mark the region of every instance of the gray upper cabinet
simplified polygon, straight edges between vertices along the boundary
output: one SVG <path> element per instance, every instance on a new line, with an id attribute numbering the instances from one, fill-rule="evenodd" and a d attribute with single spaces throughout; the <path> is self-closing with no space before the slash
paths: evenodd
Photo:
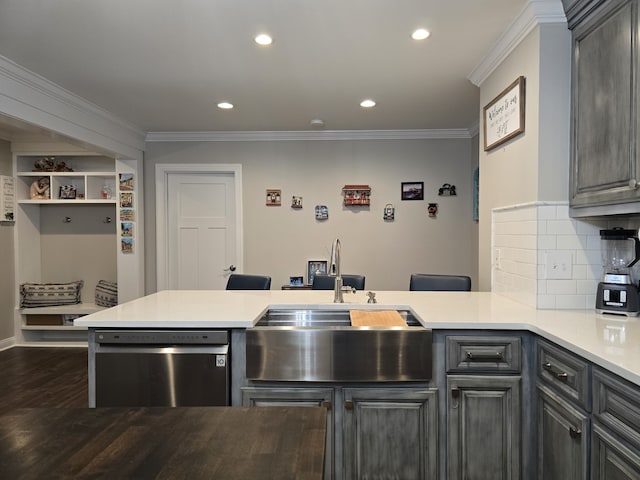
<path id="1" fill-rule="evenodd" d="M 636 34 L 638 27 L 638 0 L 609 0 L 604 2 L 565 0 L 564 4 L 572 34 L 573 47 L 572 90 L 571 167 L 570 203 L 574 217 L 599 214 L 629 213 L 640 210 L 640 158 L 636 146 L 638 135 L 638 39 Z"/>

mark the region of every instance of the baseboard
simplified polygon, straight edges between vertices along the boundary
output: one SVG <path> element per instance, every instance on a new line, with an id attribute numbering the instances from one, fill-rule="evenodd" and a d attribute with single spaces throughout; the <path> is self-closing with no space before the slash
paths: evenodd
<path id="1" fill-rule="evenodd" d="M 16 339 L 15 337 L 11 337 L 6 339 L 0 340 L 0 351 L 8 349 L 16 345 L 17 344 Z"/>

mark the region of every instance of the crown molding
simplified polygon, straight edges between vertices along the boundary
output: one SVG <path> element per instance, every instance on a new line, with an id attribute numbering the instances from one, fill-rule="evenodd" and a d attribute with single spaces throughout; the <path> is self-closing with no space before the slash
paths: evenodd
<path id="1" fill-rule="evenodd" d="M 467 139 L 473 137 L 468 129 L 444 129 L 422 130 L 357 130 L 303 131 L 239 131 L 217 132 L 148 132 L 146 136 L 146 142 L 204 142 L 245 141 L 293 141 L 316 140 L 398 140 L 421 139 Z"/>
<path id="2" fill-rule="evenodd" d="M 35 73 L 28 70 L 6 57 L 0 55 L 0 113 L 27 123 L 91 145 L 133 158 L 141 157 L 141 153 L 144 149 L 144 132 L 107 111 Z"/>
<path id="3" fill-rule="evenodd" d="M 566 24 L 567 20 L 560 0 L 530 0 L 488 53 L 469 75 L 468 79 L 475 85 L 479 87 L 535 27 L 541 24 L 556 23 L 562 23 Z"/>

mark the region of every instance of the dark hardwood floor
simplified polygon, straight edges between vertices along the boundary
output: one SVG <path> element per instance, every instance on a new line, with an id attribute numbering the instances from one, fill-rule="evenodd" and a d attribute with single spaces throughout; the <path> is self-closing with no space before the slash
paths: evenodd
<path id="1" fill-rule="evenodd" d="M 87 348 L 14 347 L 0 352 L 0 416 L 16 408 L 47 407 L 67 408 L 88 406 Z"/>

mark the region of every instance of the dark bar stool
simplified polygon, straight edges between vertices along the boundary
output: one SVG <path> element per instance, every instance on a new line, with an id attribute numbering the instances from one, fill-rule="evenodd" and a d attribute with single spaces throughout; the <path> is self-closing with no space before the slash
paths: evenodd
<path id="1" fill-rule="evenodd" d="M 244 274 L 230 274 L 227 281 L 226 290 L 269 290 L 271 283 L 271 277 L 269 276 Z"/>
<path id="2" fill-rule="evenodd" d="M 317 290 L 333 290 L 335 287 L 335 276 L 316 274 L 313 280 L 312 289 Z M 365 276 L 361 275 L 341 275 L 343 282 L 343 286 L 349 286 L 358 290 L 364 290 L 365 286 Z"/>
<path id="3" fill-rule="evenodd" d="M 409 290 L 412 291 L 471 291 L 471 278 L 467 276 L 449 275 L 425 274 L 411 274 Z"/>

